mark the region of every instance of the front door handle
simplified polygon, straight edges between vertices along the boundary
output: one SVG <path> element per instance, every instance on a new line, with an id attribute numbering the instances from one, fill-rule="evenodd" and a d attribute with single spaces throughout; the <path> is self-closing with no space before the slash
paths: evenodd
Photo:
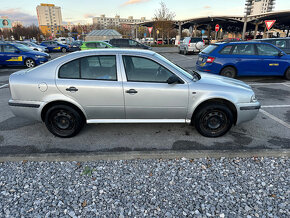
<path id="1" fill-rule="evenodd" d="M 66 91 L 73 92 L 77 92 L 79 90 L 75 87 L 70 87 L 66 89 Z"/>
<path id="2" fill-rule="evenodd" d="M 126 93 L 131 94 L 135 94 L 139 92 L 134 89 L 129 89 L 131 90 L 126 90 Z"/>

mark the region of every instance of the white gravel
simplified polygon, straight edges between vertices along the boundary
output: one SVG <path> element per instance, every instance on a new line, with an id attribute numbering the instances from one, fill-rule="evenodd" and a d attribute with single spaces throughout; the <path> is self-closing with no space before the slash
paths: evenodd
<path id="1" fill-rule="evenodd" d="M 200 159 L 188 160 L 184 158 L 177 160 L 150 160 L 79 162 L 8 162 L 0 163 L 0 217 L 145 217 L 239 217 L 290 217 L 289 202 L 289 158 L 270 158 Z"/>

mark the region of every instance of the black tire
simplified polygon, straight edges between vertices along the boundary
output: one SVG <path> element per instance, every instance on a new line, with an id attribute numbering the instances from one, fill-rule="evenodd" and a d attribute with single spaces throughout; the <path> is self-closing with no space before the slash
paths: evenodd
<path id="1" fill-rule="evenodd" d="M 25 63 L 25 66 L 29 68 L 32 68 L 36 66 L 36 64 L 34 60 L 30 58 L 27 58 L 24 63 Z"/>
<path id="2" fill-rule="evenodd" d="M 61 49 L 62 53 L 66 53 L 67 51 L 67 49 L 65 48 L 63 48 Z"/>
<path id="3" fill-rule="evenodd" d="M 55 105 L 48 109 L 48 110 L 45 115 L 45 122 L 46 126 L 50 132 L 56 136 L 63 138 L 67 138 L 72 137 L 78 134 L 84 126 L 85 122 L 81 115 L 78 111 L 71 107 L 66 105 Z"/>
<path id="4" fill-rule="evenodd" d="M 197 112 L 194 118 L 194 123 L 195 127 L 200 134 L 206 137 L 211 137 L 211 138 L 223 136 L 225 134 L 230 130 L 233 124 L 233 115 L 230 109 L 226 106 L 222 104 L 216 103 L 211 103 L 213 104 L 208 104 L 204 106 L 200 109 Z"/>
<path id="5" fill-rule="evenodd" d="M 237 74 L 236 69 L 232 67 L 225 67 L 220 73 L 220 75 L 231 78 L 236 78 Z"/>
<path id="6" fill-rule="evenodd" d="M 188 55 L 188 53 L 185 47 L 184 51 L 184 55 Z"/>
<path id="7" fill-rule="evenodd" d="M 288 68 L 285 73 L 284 76 L 286 80 L 290 80 L 290 68 Z"/>

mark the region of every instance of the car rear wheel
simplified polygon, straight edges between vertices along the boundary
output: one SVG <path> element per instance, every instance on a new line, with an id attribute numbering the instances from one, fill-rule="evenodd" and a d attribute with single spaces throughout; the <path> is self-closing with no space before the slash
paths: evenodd
<path id="1" fill-rule="evenodd" d="M 290 80 L 290 68 L 288 68 L 287 71 L 286 70 L 284 77 L 285 75 L 285 79 Z"/>
<path id="2" fill-rule="evenodd" d="M 194 123 L 195 127 L 200 134 L 206 137 L 218 137 L 222 136 L 228 132 L 232 126 L 233 124 L 233 115 L 229 108 L 222 104 L 214 103 L 212 104 L 208 104 L 198 110 L 194 118 Z"/>
<path id="3" fill-rule="evenodd" d="M 29 68 L 35 67 L 36 64 L 34 60 L 30 58 L 29 58 L 25 60 L 25 66 Z"/>
<path id="4" fill-rule="evenodd" d="M 64 53 L 66 53 L 67 49 L 66 51 L 66 48 L 62 48 L 61 52 L 62 51 Z"/>
<path id="5" fill-rule="evenodd" d="M 236 76 L 236 70 L 232 67 L 226 67 L 221 71 L 220 75 L 231 78 L 235 78 Z"/>
<path id="6" fill-rule="evenodd" d="M 84 126 L 85 122 L 81 115 L 78 111 L 71 107 L 66 105 L 55 105 L 48 109 L 45 116 L 45 122 L 46 126 L 50 132 L 56 136 L 64 138 L 67 138 L 72 137 L 78 134 Z"/>

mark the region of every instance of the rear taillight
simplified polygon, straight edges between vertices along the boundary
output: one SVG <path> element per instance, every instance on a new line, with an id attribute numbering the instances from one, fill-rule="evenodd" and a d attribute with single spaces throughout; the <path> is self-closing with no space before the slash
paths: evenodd
<path id="1" fill-rule="evenodd" d="M 206 63 L 213 63 L 215 59 L 214 57 L 208 57 L 206 61 Z"/>
<path id="2" fill-rule="evenodd" d="M 189 40 L 188 46 L 190 46 L 191 40 Z"/>

